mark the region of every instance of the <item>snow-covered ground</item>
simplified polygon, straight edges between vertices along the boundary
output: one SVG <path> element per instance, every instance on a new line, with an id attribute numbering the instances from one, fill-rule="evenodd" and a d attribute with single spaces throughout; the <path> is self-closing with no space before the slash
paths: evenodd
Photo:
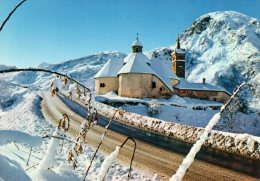
<path id="1" fill-rule="evenodd" d="M 123 109 L 128 112 L 131 112 L 146 116 L 151 116 L 165 121 L 174 122 L 191 126 L 200 127 L 204 128 L 208 123 L 208 122 L 216 113 L 220 111 L 220 107 L 224 104 L 218 102 L 205 100 L 194 99 L 185 97 L 181 97 L 174 95 L 169 99 L 160 99 L 156 100 L 156 104 L 159 106 L 158 110 L 158 114 L 150 115 L 149 110 L 149 106 L 155 99 L 142 99 L 121 97 L 113 92 L 110 92 L 104 95 L 96 96 L 96 100 L 108 104 L 116 106 L 122 106 Z M 238 133 L 247 133 L 255 135 L 260 137 L 260 127 L 258 126 L 260 123 L 260 117 L 257 113 L 246 114 L 240 112 L 234 116 L 234 126 L 231 132 Z M 229 131 L 226 127 L 222 119 L 218 125 L 219 130 L 221 125 L 223 125 L 222 131 Z"/>
<path id="2" fill-rule="evenodd" d="M 195 21 L 180 37 L 182 47 L 187 49 L 187 76 L 188 80 L 199 82 L 205 77 L 207 82 L 222 86 L 231 92 L 233 88 L 243 81 L 249 81 L 256 85 L 256 89 L 254 98 L 250 106 L 256 110 L 256 113 L 249 114 L 239 113 L 233 118 L 236 123 L 234 132 L 248 133 L 259 136 L 260 132 L 259 102 L 260 79 L 259 75 L 260 25 L 259 21 L 236 12 L 217 12 L 202 16 Z M 6 134 L 0 137 L 0 180 L 8 178 L 28 180 L 35 177 L 36 166 L 29 168 L 31 166 L 38 163 L 43 159 L 48 147 L 50 139 L 44 139 L 40 146 L 33 146 L 32 155 L 30 159 L 29 166 L 26 165 L 31 144 L 21 143 L 24 140 L 17 140 L 16 145 L 6 139 L 8 135 L 2 130 L 15 130 L 30 134 L 32 136 L 43 136 L 47 134 L 53 134 L 55 127 L 48 122 L 43 116 L 40 110 L 40 105 L 41 99 L 37 94 L 39 89 L 45 90 L 49 88 L 50 84 L 53 79 L 52 75 L 46 73 L 26 72 L 16 73 L 0 75 L 0 135 Z M 169 100 L 158 100 L 159 108 L 159 113 L 153 117 L 161 119 L 198 127 L 205 127 L 210 119 L 219 110 L 211 110 L 211 106 L 218 107 L 222 104 L 212 101 L 204 101 L 174 96 Z M 110 58 L 116 57 L 123 58 L 125 54 L 118 52 L 99 52 L 99 53 L 78 59 L 66 61 L 55 65 L 44 63 L 39 66 L 42 67 L 67 74 L 72 77 L 85 84 L 93 89 L 93 77 L 108 60 Z M 41 172 L 42 179 L 52 178 L 54 180 L 82 180 L 86 165 L 89 161 L 93 152 L 92 148 L 86 147 L 83 154 L 78 157 L 78 167 L 75 172 L 67 163 L 66 158 L 68 152 L 72 145 L 69 143 L 65 142 L 62 154 L 60 144 L 55 158 L 58 164 L 48 172 Z M 144 115 L 148 115 L 148 110 L 147 106 L 153 101 L 148 99 L 142 100 L 124 98 L 123 99 L 112 94 L 109 94 L 102 97 L 102 99 L 109 99 L 120 102 L 131 102 L 135 104 L 124 104 L 123 107 L 126 111 L 133 112 Z M 161 59 L 170 67 L 170 55 L 174 47 L 170 46 L 163 48 L 159 48 L 146 53 L 149 57 L 156 57 Z M 121 180 L 126 178 L 127 169 L 118 164 L 114 163 L 107 174 L 108 180 Z M 105 157 L 99 153 L 93 167 L 88 177 L 88 180 L 96 180 L 101 165 Z M 133 172 L 133 180 L 139 180 L 143 177 L 141 173 Z M 18 132 L 7 132 L 13 139 L 17 139 L 13 136 Z M 0 70 L 11 68 L 0 64 Z M 206 110 L 195 110 L 206 106 Z M 68 138 L 72 139 L 69 135 Z"/>
<path id="3" fill-rule="evenodd" d="M 33 89 L 25 88 L 22 86 L 7 82 L 2 80 L 0 83 L 0 94 L 1 98 L 0 105 L 1 114 L 0 123 L 0 180 L 56 180 L 81 180 L 86 170 L 86 168 L 94 152 L 92 148 L 86 146 L 83 153 L 78 156 L 78 168 L 74 171 L 68 163 L 66 159 L 72 144 L 65 141 L 62 150 L 60 141 L 56 140 L 59 144 L 58 145 L 54 145 L 57 152 L 54 156 L 56 164 L 54 164 L 52 169 L 39 169 L 38 165 L 41 161 L 45 160 L 49 161 L 44 156 L 48 150 L 50 139 L 42 139 L 40 138 L 46 135 L 52 135 L 56 128 L 47 121 L 42 115 L 40 105 L 42 99 L 38 96 L 38 92 Z M 120 165 L 114 161 L 106 176 L 108 180 L 118 179 L 123 180 L 127 178 L 128 168 Z M 98 153 L 91 169 L 87 177 L 87 180 L 96 180 L 98 174 L 102 163 L 105 159 L 104 155 Z M 141 178 L 148 179 L 149 177 L 143 175 L 143 173 L 132 171 L 132 180 L 140 180 Z M 32 154 L 30 158 L 29 165 L 26 165 L 28 159 L 31 145 L 32 147 Z M 73 140 L 73 138 L 66 134 L 67 139 Z M 54 162 L 48 162 L 48 164 L 52 164 Z"/>

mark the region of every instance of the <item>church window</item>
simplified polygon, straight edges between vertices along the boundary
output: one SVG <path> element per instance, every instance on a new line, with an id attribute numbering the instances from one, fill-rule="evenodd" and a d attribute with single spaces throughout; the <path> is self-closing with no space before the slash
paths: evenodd
<path id="1" fill-rule="evenodd" d="M 152 82 L 152 88 L 156 88 L 156 82 Z"/>
<path id="2" fill-rule="evenodd" d="M 105 83 L 100 83 L 100 87 L 105 87 Z"/>

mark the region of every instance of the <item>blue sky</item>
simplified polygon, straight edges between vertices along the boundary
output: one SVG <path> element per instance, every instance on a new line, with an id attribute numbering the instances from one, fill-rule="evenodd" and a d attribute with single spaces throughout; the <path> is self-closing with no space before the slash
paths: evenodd
<path id="1" fill-rule="evenodd" d="M 136 32 L 139 32 L 141 40 L 144 46 L 144 51 L 150 50 L 158 47 L 167 46 L 175 43 L 176 36 L 190 26 L 195 19 L 204 14 L 214 11 L 233 10 L 260 19 L 260 0 L 91 0 L 27 0 L 27 2 L 15 12 L 0 34 L 0 64 L 11 65 L 15 65 L 19 67 L 38 66 L 41 62 L 56 63 L 74 58 L 78 58 L 101 51 L 110 51 L 117 50 L 126 53 L 130 53 L 130 46 L 135 38 Z M 20 0 L 0 0 L 0 24 L 7 15 Z"/>

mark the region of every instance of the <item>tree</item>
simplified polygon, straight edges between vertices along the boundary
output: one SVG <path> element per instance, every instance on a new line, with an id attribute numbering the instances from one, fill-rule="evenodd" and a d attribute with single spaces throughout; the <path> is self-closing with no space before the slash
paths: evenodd
<path id="1" fill-rule="evenodd" d="M 235 119 L 236 115 L 238 115 L 239 112 L 246 113 L 248 112 L 249 108 L 249 101 L 251 101 L 247 98 L 252 97 L 248 95 L 254 92 L 254 91 L 251 86 L 246 86 L 248 87 L 244 87 L 244 89 L 237 93 L 236 97 L 234 97 L 230 103 L 230 104 L 223 112 L 221 116 L 221 120 L 219 124 L 216 127 L 216 129 L 220 130 L 224 130 L 225 129 L 230 132 L 237 132 L 241 131 L 239 127 L 240 122 L 237 122 L 239 121 Z"/>
<path id="2" fill-rule="evenodd" d="M 155 99 L 154 99 L 149 103 L 148 108 L 148 115 L 150 116 L 154 116 L 159 114 L 160 106 L 159 102 Z"/>

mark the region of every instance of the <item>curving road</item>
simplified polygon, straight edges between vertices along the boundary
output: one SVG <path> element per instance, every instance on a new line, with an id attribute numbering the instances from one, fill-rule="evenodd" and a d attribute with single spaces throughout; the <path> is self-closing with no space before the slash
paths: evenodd
<path id="1" fill-rule="evenodd" d="M 161 180 L 168 180 L 170 176 L 175 173 L 179 165 L 185 156 L 180 154 L 163 149 L 139 140 L 135 140 L 137 141 L 137 148 L 135 158 L 133 164 L 133 169 L 141 171 L 151 175 L 156 174 L 160 176 Z M 186 174 L 184 180 L 200 181 L 213 180 L 218 180 L 216 181 L 225 180 L 260 180 L 242 173 L 221 167 L 196 159 Z M 50 92 L 42 92 L 40 96 L 43 98 L 42 103 L 42 110 L 43 114 L 47 120 L 51 120 L 52 124 L 57 125 L 62 113 L 67 113 L 71 120 L 71 126 L 70 133 L 73 137 L 78 132 L 80 125 L 84 118 L 74 112 L 57 96 L 51 97 Z M 107 154 L 112 152 L 116 146 L 121 144 L 126 138 L 126 136 L 122 134 L 109 130 L 101 147 L 100 150 L 103 154 Z M 104 127 L 97 125 L 90 130 L 88 134 L 89 140 L 89 145 L 94 148 L 96 148 L 100 140 L 100 136 L 104 131 Z M 118 160 L 121 164 L 125 165 L 129 165 L 130 160 L 133 148 L 133 143 L 129 142 L 122 149 Z"/>

